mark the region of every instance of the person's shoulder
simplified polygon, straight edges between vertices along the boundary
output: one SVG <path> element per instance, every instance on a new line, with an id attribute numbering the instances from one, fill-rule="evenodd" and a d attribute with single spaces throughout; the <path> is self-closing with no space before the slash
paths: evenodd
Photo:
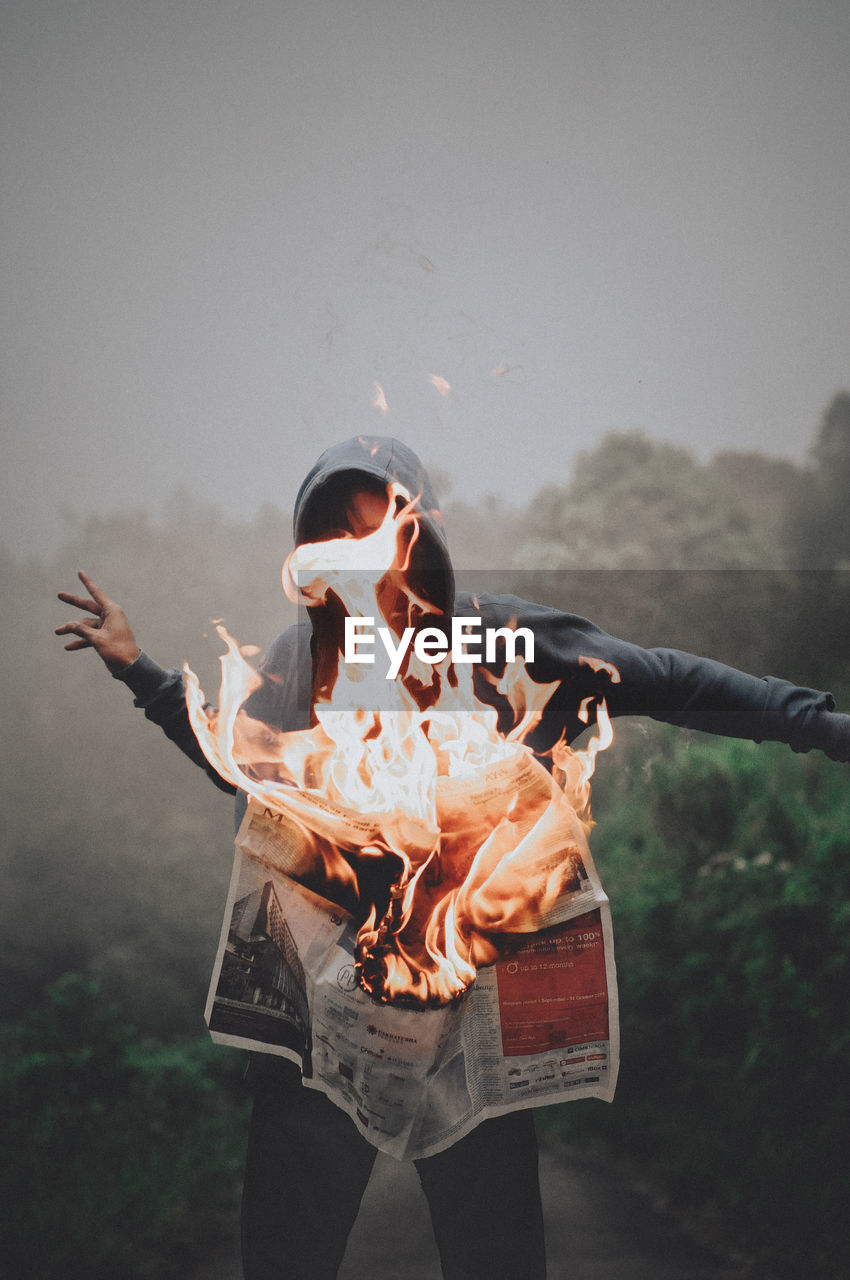
<path id="1" fill-rule="evenodd" d="M 499 594 L 465 591 L 458 591 L 455 596 L 454 611 L 456 615 L 466 612 L 475 612 L 485 615 L 497 615 L 520 611 L 525 612 L 531 611 L 548 613 L 555 612 L 546 606 L 538 605 L 511 594 Z"/>
<path id="2" fill-rule="evenodd" d="M 455 612 L 459 614 L 468 610 L 479 613 L 487 625 L 502 626 L 528 626 L 555 627 L 565 631 L 574 630 L 586 633 L 601 632 L 600 628 L 586 617 L 557 609 L 551 606 L 527 600 L 510 593 L 501 594 L 459 592 L 456 597 Z"/>

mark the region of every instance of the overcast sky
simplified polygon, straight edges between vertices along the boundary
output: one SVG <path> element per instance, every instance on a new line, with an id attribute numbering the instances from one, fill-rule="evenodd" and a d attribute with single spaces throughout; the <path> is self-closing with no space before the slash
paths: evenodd
<path id="1" fill-rule="evenodd" d="M 526 498 L 547 481 L 568 477 L 572 456 L 611 428 L 637 427 L 691 446 L 702 456 L 737 446 L 801 459 L 830 396 L 850 383 L 850 89 L 850 4 L 843 0 L 369 0 L 12 0 L 2 3 L 3 420 L 2 539 L 17 551 L 51 545 L 61 503 L 81 511 L 151 506 L 179 485 L 218 499 L 228 514 L 250 516 L 263 500 L 289 506 L 303 473 L 326 444 L 360 431 L 396 434 L 453 477 L 454 491 Z M 388 414 L 371 406 L 376 379 L 386 391 Z M 452 385 L 444 398 L 429 381 L 435 373 Z"/>

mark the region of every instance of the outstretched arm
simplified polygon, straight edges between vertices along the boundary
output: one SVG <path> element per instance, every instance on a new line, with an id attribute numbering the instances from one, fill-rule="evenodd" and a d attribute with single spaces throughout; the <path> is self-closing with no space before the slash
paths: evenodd
<path id="1" fill-rule="evenodd" d="M 67 592 L 58 592 L 60 600 L 91 615 L 70 621 L 55 629 L 57 634 L 77 637 L 64 645 L 70 651 L 94 648 L 112 675 L 126 684 L 134 694 L 136 705 L 196 764 L 205 770 L 216 786 L 230 794 L 235 794 L 235 788 L 218 775 L 203 754 L 190 724 L 185 698 L 185 691 L 182 674 L 176 669 L 164 670 L 140 649 L 123 609 L 100 589 L 85 572 L 77 574 L 89 594 L 88 598 Z"/>
<path id="2" fill-rule="evenodd" d="M 535 681 L 561 683 L 546 706 L 536 741 L 549 746 L 565 726 L 570 742 L 587 726 L 576 718 L 576 710 L 587 696 L 604 697 L 610 716 L 642 715 L 679 726 L 732 737 L 783 742 L 802 753 L 817 748 L 836 761 L 850 762 L 850 716 L 837 713 L 831 693 L 797 686 L 775 677 L 756 677 L 707 658 L 672 649 L 645 649 L 607 634 L 586 619 L 536 605 L 508 596 L 477 598 L 490 626 L 528 626 L 535 634 L 535 658 L 528 668 Z"/>

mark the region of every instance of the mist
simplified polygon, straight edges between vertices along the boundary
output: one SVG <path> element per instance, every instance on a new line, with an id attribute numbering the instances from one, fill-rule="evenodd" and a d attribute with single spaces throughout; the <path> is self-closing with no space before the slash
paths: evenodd
<path id="1" fill-rule="evenodd" d="M 5 1253 L 50 1279 L 71 1274 L 38 1216 L 50 1207 L 53 1236 L 73 1242 L 76 1222 L 102 1243 L 103 1275 L 180 1275 L 208 1246 L 203 1233 L 235 1212 L 240 1066 L 207 1050 L 202 1012 L 233 857 L 233 804 L 151 726 L 90 652 L 66 653 L 52 631 L 70 612 L 54 598 L 83 568 L 125 608 L 142 646 L 163 665 L 190 663 L 215 701 L 221 617 L 239 641 L 265 647 L 294 617 L 279 584 L 298 484 L 323 447 L 358 433 L 400 436 L 433 472 L 461 584 L 542 600 L 644 645 L 672 645 L 833 691 L 847 710 L 850 439 L 847 296 L 850 10 L 836 0 L 698 4 L 481 3 L 225 3 L 10 0 L 0 10 L 3 425 L 0 525 L 4 733 L 0 1067 L 18 1106 L 7 1201 L 36 1207 L 2 1224 Z M 792 1116 L 800 1043 L 812 1044 L 811 1062 L 837 1062 L 846 1011 L 846 816 L 841 766 L 670 736 L 649 722 L 623 724 L 594 787 L 600 869 L 621 903 L 617 926 L 635 963 L 624 976 L 624 1026 L 634 1045 L 627 1125 L 575 1122 L 581 1137 L 642 1161 L 636 1142 L 661 1153 L 655 1186 L 672 1176 L 687 1204 L 736 1221 L 741 1247 L 828 1275 L 847 1230 L 816 1195 L 819 1173 L 847 1158 L 839 1104 Z M 735 1097 L 695 1170 L 681 1142 L 721 1078 Z M 645 1030 L 663 1025 L 666 1060 L 695 1093 L 668 1088 Z M 99 1205 L 114 1180 L 119 1223 L 80 1213 L 79 1194 Z M 205 1175 L 180 1165 L 165 1136 L 186 1133 Z M 141 1194 L 125 1150 L 151 1150 L 154 1166 Z M 734 854 L 750 878 L 743 917 L 729 884 Z M 718 1006 L 697 1009 L 684 978 L 694 969 Z M 787 1168 L 769 1147 L 778 1125 Z M 67 1168 L 67 1189 L 42 1189 Z"/>
<path id="2" fill-rule="evenodd" d="M 835 0 L 700 4 L 556 3 L 366 4 L 206 4 L 145 0 L 140 4 L 11 0 L 2 6 L 3 288 L 4 455 L 1 539 L 19 554 L 56 547 L 65 535 L 60 511 L 103 514 L 137 505 L 153 512 L 176 488 L 218 503 L 231 520 L 250 520 L 264 501 L 290 508 L 300 479 L 323 446 L 363 431 L 396 434 L 451 477 L 459 496 L 524 501 L 607 431 L 639 428 L 707 456 L 726 448 L 758 449 L 799 462 L 821 410 L 847 379 L 848 42 L 850 14 Z M 373 408 L 375 381 L 386 391 L 388 414 Z M 452 389 L 443 397 L 430 377 L 443 376 Z"/>

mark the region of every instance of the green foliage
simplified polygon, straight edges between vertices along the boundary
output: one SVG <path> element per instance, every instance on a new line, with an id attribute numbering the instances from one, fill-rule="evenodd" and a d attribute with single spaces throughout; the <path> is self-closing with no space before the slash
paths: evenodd
<path id="1" fill-rule="evenodd" d="M 850 1175 L 850 1027 L 846 1011 L 850 977 L 850 797 L 844 768 L 815 757 L 796 758 L 784 748 L 677 736 L 660 729 L 646 739 L 621 745 L 619 757 L 601 764 L 594 808 L 601 818 L 592 843 L 613 908 L 621 996 L 623 1065 L 617 1099 L 610 1110 L 580 1106 L 561 1109 L 555 1123 L 603 1134 L 614 1149 L 628 1154 L 683 1207 L 712 1208 L 736 1244 L 768 1259 L 777 1276 L 845 1276 L 849 1265 L 844 1194 Z"/>
<path id="2" fill-rule="evenodd" d="M 770 457 L 758 452 L 737 450 L 722 452 L 709 461 L 707 469 L 719 483 L 725 495 L 726 500 L 745 510 L 752 529 L 757 530 L 760 542 L 771 549 L 770 558 L 763 563 L 779 564 L 787 562 L 789 553 L 787 519 L 789 504 L 794 500 L 801 481 L 801 467 L 790 460 Z"/>
<path id="3" fill-rule="evenodd" d="M 812 568 L 850 568 L 850 509 L 847 498 L 850 481 L 850 393 L 843 391 L 836 395 L 826 409 L 810 452 L 811 466 L 803 475 L 790 504 L 789 517 L 792 564 Z"/>
<path id="4" fill-rule="evenodd" d="M 685 448 L 653 441 L 640 431 L 608 433 L 594 450 L 579 455 L 571 481 L 565 486 L 552 486 L 538 495 L 528 516 L 528 535 L 515 560 L 518 567 L 537 569 L 663 569 L 747 568 L 783 565 L 744 502 L 732 495 L 715 468 L 700 465 Z"/>
<path id="5" fill-rule="evenodd" d="M 184 1276 L 191 1260 L 204 1255 L 225 1230 L 232 1235 L 241 1176 L 245 1104 L 238 1085 L 239 1056 L 203 1040 L 170 1044 L 138 1037 L 92 982 L 71 973 L 62 978 L 20 1024 L 5 1029 L 0 1044 L 0 1077 L 4 1102 L 2 1124 L 4 1213 L 0 1230 L 0 1253 L 10 1276 L 36 1275 L 46 1280 L 115 1280 L 167 1280 Z"/>

